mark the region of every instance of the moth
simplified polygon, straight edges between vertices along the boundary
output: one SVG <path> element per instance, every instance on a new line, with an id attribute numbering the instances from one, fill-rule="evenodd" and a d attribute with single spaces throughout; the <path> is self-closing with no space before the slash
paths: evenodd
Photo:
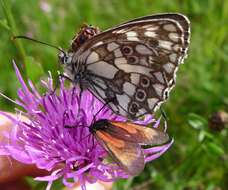
<path id="1" fill-rule="evenodd" d="M 65 72 L 65 77 L 71 80 L 74 84 L 79 86 L 82 90 L 87 89 L 91 92 L 104 103 L 109 101 L 109 105 L 114 112 L 130 119 L 134 119 L 146 114 L 155 112 L 158 107 L 168 98 L 169 93 L 175 84 L 176 74 L 179 66 L 183 61 L 186 56 L 189 43 L 190 33 L 190 22 L 186 16 L 179 14 L 167 13 L 169 14 L 158 14 L 135 19 L 115 27 L 102 32 L 96 27 L 85 25 L 81 28 L 80 32 L 73 38 L 70 50 L 66 52 L 61 51 L 59 55 L 59 61 L 63 64 Z"/>
<path id="2" fill-rule="evenodd" d="M 153 146 L 162 144 L 168 142 L 169 137 L 166 133 L 159 130 L 155 128 L 148 127 L 141 125 L 128 122 L 110 121 L 106 119 L 101 119 L 94 122 L 89 128 L 89 130 L 94 136 L 100 145 L 102 145 L 111 157 L 120 167 L 122 169 L 128 174 L 132 176 L 138 175 L 144 168 L 145 163 L 143 149 L 140 147 L 143 145 L 151 145 Z"/>

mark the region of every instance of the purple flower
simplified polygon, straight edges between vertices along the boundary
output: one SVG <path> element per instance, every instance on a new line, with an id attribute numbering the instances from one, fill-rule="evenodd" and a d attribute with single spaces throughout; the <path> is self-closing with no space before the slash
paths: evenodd
<path id="1" fill-rule="evenodd" d="M 104 162 L 104 159 L 108 156 L 103 147 L 99 145 L 89 130 L 89 126 L 96 120 L 103 119 L 126 121 L 123 117 L 115 115 L 107 106 L 99 112 L 103 104 L 98 100 L 88 91 L 84 91 L 80 100 L 77 88 L 66 88 L 63 79 L 60 83 L 60 89 L 59 93 L 53 91 L 52 76 L 48 77 L 48 82 L 41 81 L 46 90 L 46 95 L 41 95 L 35 88 L 30 80 L 27 87 L 24 81 L 16 66 L 14 65 L 18 79 L 22 87 L 18 92 L 18 100 L 15 102 L 25 111 L 18 111 L 18 117 L 16 119 L 2 112 L 1 113 L 13 121 L 14 125 L 10 131 L 4 133 L 7 140 L 0 144 L 0 155 L 9 155 L 21 162 L 28 164 L 35 164 L 38 168 L 47 170 L 51 172 L 50 176 L 36 178 L 35 180 L 48 181 L 47 189 L 50 189 L 52 182 L 57 179 L 62 178 L 63 183 L 67 186 L 72 186 L 74 181 L 81 184 L 82 189 L 85 189 L 85 183 L 93 183 L 99 180 L 108 182 L 116 180 L 118 178 L 127 178 L 128 176 L 119 167 L 115 162 Z M 167 150 L 173 142 L 169 142 L 168 144 L 144 150 L 146 163 L 157 158 Z M 153 120 L 151 116 L 147 116 L 144 120 L 139 123 L 148 124 Z M 27 122 L 20 120 L 20 115 L 24 115 L 29 119 Z M 154 126 L 157 127 L 159 123 L 159 119 Z"/>

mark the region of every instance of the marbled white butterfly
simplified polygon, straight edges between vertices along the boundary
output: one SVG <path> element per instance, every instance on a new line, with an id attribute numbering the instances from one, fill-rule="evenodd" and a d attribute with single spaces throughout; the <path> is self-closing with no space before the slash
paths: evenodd
<path id="1" fill-rule="evenodd" d="M 82 27 L 80 32 L 74 38 L 71 45 L 71 49 L 67 53 L 61 52 L 59 55 L 60 62 L 64 65 L 66 75 L 74 84 L 78 84 L 83 89 L 87 89 L 91 92 L 104 103 L 111 100 L 109 104 L 113 111 L 130 119 L 133 119 L 147 113 L 153 113 L 168 96 L 175 83 L 176 72 L 180 64 L 186 56 L 189 43 L 190 33 L 190 24 L 188 19 L 182 14 L 160 14 L 138 18 L 102 32 L 98 28 L 86 25 Z"/>

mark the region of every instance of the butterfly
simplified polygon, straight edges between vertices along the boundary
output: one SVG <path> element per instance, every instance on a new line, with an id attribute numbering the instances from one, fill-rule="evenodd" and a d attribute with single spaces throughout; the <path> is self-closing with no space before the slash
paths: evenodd
<path id="1" fill-rule="evenodd" d="M 115 27 L 102 32 L 96 27 L 85 25 L 81 28 L 80 32 L 73 38 L 70 50 L 66 52 L 61 51 L 59 55 L 59 60 L 64 66 L 64 76 L 80 87 L 82 90 L 87 89 L 91 92 L 104 103 L 109 101 L 109 105 L 114 112 L 130 119 L 134 119 L 146 114 L 155 112 L 158 107 L 168 98 L 169 93 L 175 84 L 176 74 L 179 66 L 183 61 L 187 54 L 190 36 L 190 22 L 185 15 L 168 13 L 164 14 L 153 15 L 135 19 Z"/>
<path id="2" fill-rule="evenodd" d="M 143 150 L 140 145 L 151 145 L 153 146 L 163 144 L 169 141 L 169 137 L 166 133 L 159 130 L 155 128 L 148 127 L 141 125 L 128 122 L 111 121 L 106 119 L 101 119 L 92 123 L 89 129 L 90 133 L 93 134 L 96 139 L 101 146 L 103 146 L 110 156 L 120 167 L 122 169 L 128 174 L 132 176 L 136 176 L 144 169 L 145 163 Z"/>

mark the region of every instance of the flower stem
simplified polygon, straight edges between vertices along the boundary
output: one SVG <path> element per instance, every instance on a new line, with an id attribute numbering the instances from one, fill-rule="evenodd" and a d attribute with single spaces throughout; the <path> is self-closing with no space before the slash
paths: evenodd
<path id="1" fill-rule="evenodd" d="M 18 35 L 18 31 L 16 25 L 16 23 L 13 16 L 11 9 L 10 1 L 8 0 L 1 0 L 1 5 L 6 19 L 10 28 L 11 34 L 13 36 L 14 36 Z M 26 58 L 26 54 L 22 44 L 19 40 L 14 40 L 14 42 L 16 46 L 19 51 L 19 55 L 22 60 L 22 62 L 17 65 L 23 75 L 26 76 L 25 67 Z"/>

